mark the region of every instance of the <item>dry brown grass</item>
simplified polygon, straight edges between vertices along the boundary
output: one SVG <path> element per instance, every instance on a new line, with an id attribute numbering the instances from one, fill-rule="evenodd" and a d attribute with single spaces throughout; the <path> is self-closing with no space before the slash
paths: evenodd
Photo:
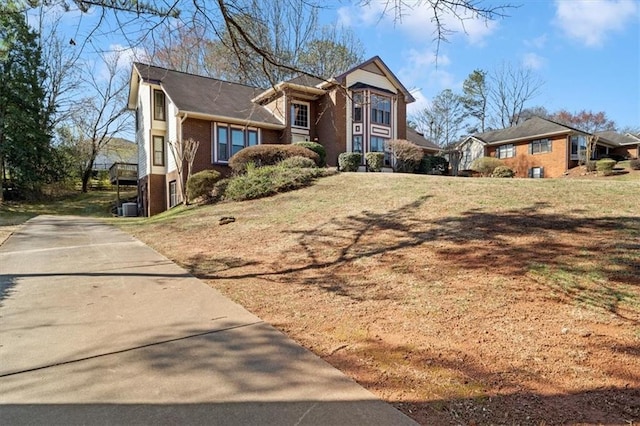
<path id="1" fill-rule="evenodd" d="M 415 419 L 426 424 L 469 423 L 517 424 L 578 422 L 620 424 L 640 417 L 640 186 L 639 181 L 571 180 L 470 179 L 392 174 L 343 174 L 320 180 L 314 187 L 261 200 L 188 209 L 124 226 L 129 231 L 283 331 Z M 219 227 L 218 218 L 233 215 L 237 222 Z"/>

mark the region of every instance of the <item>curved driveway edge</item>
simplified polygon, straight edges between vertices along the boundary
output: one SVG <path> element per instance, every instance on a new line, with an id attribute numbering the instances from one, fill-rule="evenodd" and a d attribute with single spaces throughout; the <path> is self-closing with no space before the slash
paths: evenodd
<path id="1" fill-rule="evenodd" d="M 40 216 L 29 221 L 0 247 L 0 423 L 5 424 L 254 424 L 387 424 L 392 425 L 415 424 L 411 419 L 379 399 L 316 356 L 133 237 L 99 221 L 80 217 Z"/>

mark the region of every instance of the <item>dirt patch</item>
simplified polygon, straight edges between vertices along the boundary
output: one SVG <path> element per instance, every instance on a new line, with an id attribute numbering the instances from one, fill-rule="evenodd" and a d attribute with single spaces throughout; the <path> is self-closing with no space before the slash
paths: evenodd
<path id="1" fill-rule="evenodd" d="M 134 230 L 135 234 L 281 330 L 422 424 L 629 424 L 640 419 L 640 228 L 638 182 L 604 182 L 563 180 L 533 181 L 402 176 L 341 175 L 323 180 L 313 188 L 254 202 L 229 204 L 204 209 L 199 214 Z M 236 222 L 219 227 L 218 217 L 235 216 Z"/>

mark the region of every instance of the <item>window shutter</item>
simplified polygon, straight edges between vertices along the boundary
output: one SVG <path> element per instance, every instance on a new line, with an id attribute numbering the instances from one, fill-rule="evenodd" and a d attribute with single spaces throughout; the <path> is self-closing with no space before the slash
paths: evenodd
<path id="1" fill-rule="evenodd" d="M 540 178 L 543 178 L 544 176 L 544 167 L 540 167 Z"/>
<path id="2" fill-rule="evenodd" d="M 529 178 L 533 178 L 533 168 L 529 168 L 528 171 L 528 176 Z"/>
<path id="3" fill-rule="evenodd" d="M 530 142 L 529 145 L 529 154 L 533 154 L 533 142 Z"/>

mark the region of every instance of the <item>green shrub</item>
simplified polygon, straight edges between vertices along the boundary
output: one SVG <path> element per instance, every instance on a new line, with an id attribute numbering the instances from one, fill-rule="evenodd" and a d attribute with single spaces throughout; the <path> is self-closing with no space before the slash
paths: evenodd
<path id="1" fill-rule="evenodd" d="M 296 145 L 281 145 L 265 144 L 244 148 L 229 159 L 229 165 L 234 172 L 239 173 L 243 173 L 246 169 L 248 164 L 252 163 L 257 167 L 261 167 L 269 165 L 275 165 L 287 158 L 296 156 L 300 156 L 312 159 L 317 165 L 319 161 L 319 155 L 311 150 L 302 146 Z"/>
<path id="2" fill-rule="evenodd" d="M 358 171 L 358 169 L 362 162 L 362 154 L 354 152 L 346 152 L 340 154 L 338 160 L 339 170 L 345 172 L 354 172 Z"/>
<path id="3" fill-rule="evenodd" d="M 496 167 L 493 171 L 491 175 L 491 177 L 500 178 L 511 178 L 515 176 L 515 172 L 513 170 L 506 166 L 502 165 Z"/>
<path id="4" fill-rule="evenodd" d="M 264 166 L 259 168 L 252 166 L 247 167 L 245 174 L 238 175 L 230 179 L 225 192 L 225 198 L 238 201 L 260 198 L 310 185 L 316 178 L 324 176 L 330 173 L 327 169 L 317 168 L 289 168 L 278 165 L 273 166 Z"/>
<path id="5" fill-rule="evenodd" d="M 312 168 L 317 167 L 317 164 L 312 160 L 306 157 L 298 156 L 293 156 L 295 157 L 290 157 L 283 160 L 279 163 L 282 167 L 291 168 Z"/>
<path id="6" fill-rule="evenodd" d="M 323 145 L 316 142 L 305 141 L 303 142 L 298 142 L 293 145 L 295 145 L 304 147 L 313 151 L 318 154 L 319 158 L 317 165 L 320 167 L 324 167 L 326 164 L 326 151 Z"/>
<path id="7" fill-rule="evenodd" d="M 503 165 L 502 161 L 494 157 L 482 157 L 473 161 L 471 165 L 471 169 L 479 173 L 483 176 L 491 176 L 496 167 Z"/>
<path id="8" fill-rule="evenodd" d="M 417 168 L 416 172 L 422 174 L 447 174 L 449 165 L 448 161 L 444 157 L 431 155 L 424 155 L 422 158 L 420 163 Z"/>
<path id="9" fill-rule="evenodd" d="M 380 152 L 369 152 L 365 154 L 365 160 L 369 171 L 376 172 L 380 172 L 384 165 L 384 153 Z"/>
<path id="10" fill-rule="evenodd" d="M 223 179 L 219 180 L 215 183 L 211 192 L 210 200 L 209 201 L 213 202 L 217 202 L 225 199 L 226 189 L 231 179 L 227 179 Z"/>
<path id="11" fill-rule="evenodd" d="M 415 172 L 418 168 L 424 155 L 422 148 L 406 140 L 392 140 L 388 142 L 388 147 L 390 148 L 395 160 L 395 170 L 401 172 L 407 172 L 411 173 Z"/>
<path id="12" fill-rule="evenodd" d="M 220 173 L 214 170 L 204 170 L 190 176 L 187 182 L 187 196 L 189 200 L 193 200 L 197 198 L 202 197 L 207 200 L 211 199 L 211 194 L 214 188 L 215 183 L 220 179 L 221 175 Z"/>
<path id="13" fill-rule="evenodd" d="M 602 159 L 597 161 L 596 164 L 596 169 L 599 175 L 606 176 L 612 175 L 613 173 L 613 169 L 616 163 L 616 161 L 612 159 Z"/>
<path id="14" fill-rule="evenodd" d="M 589 173 L 590 172 L 596 171 L 596 165 L 597 161 L 593 160 L 590 160 L 585 163 L 586 169 Z"/>
<path id="15" fill-rule="evenodd" d="M 640 170 L 640 159 L 632 159 L 634 160 L 630 160 L 629 165 L 631 169 L 636 170 Z"/>

